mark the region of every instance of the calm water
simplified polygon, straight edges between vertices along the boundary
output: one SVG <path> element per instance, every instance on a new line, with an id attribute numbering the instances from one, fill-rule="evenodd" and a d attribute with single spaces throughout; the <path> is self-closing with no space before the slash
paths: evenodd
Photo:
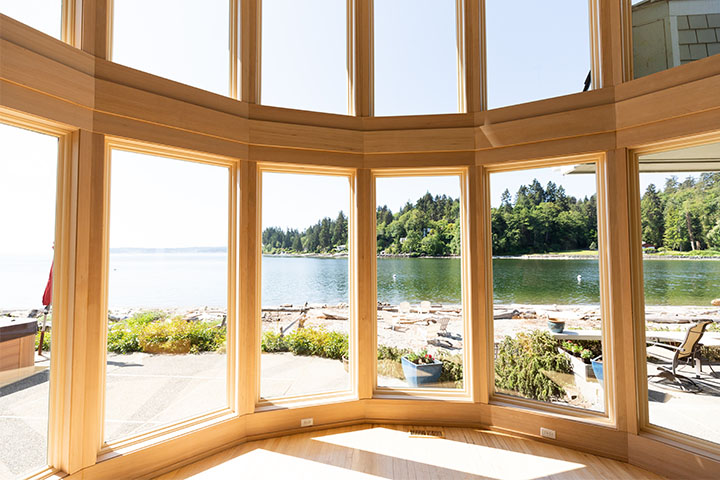
<path id="1" fill-rule="evenodd" d="M 226 254 L 174 254 L 112 254 L 110 258 L 109 308 L 134 307 L 161 307 L 226 306 Z M 587 304 L 599 303 L 598 265 L 595 260 L 495 259 L 493 263 L 494 281 L 495 303 Z M 272 306 L 287 303 L 300 304 L 305 302 L 334 304 L 348 301 L 348 259 L 284 257 L 264 256 L 262 262 L 262 306 Z M 378 300 L 397 304 L 401 301 L 418 302 L 424 300 L 445 303 L 460 303 L 460 259 L 435 259 L 379 258 L 378 263 Z M 644 262 L 646 298 L 649 305 L 708 305 L 711 299 L 720 297 L 720 261 L 706 260 L 650 260 Z M 0 256 L 0 308 L 39 308 L 51 259 L 34 256 Z M 583 281 L 576 281 L 579 274 Z"/>

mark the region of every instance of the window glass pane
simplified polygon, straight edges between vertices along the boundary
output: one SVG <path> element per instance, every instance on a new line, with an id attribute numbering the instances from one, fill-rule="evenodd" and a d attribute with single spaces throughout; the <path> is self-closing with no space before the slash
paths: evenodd
<path id="1" fill-rule="evenodd" d="M 455 0 L 374 0 L 374 67 L 375 83 L 374 88 L 375 112 L 376 116 L 458 113 L 458 76 Z"/>
<path id="2" fill-rule="evenodd" d="M 491 210 L 493 269 L 495 392 L 546 402 L 603 412 L 605 407 L 602 353 L 602 314 L 600 306 L 600 282 L 598 252 L 598 232 L 595 164 L 556 167 L 491 174 Z"/>
<path id="3" fill-rule="evenodd" d="M 229 173 L 227 168 L 116 150 L 112 150 L 108 320 L 108 345 L 105 423 L 105 440 L 110 442 L 227 406 L 226 385 L 226 348 L 228 253 L 228 193 Z"/>
<path id="4" fill-rule="evenodd" d="M 459 176 L 439 176 L 435 177 L 412 177 L 378 178 L 376 187 L 377 211 L 377 228 L 378 374 L 377 383 L 379 387 L 462 389 L 465 333 L 462 300 L 460 194 Z"/>
<path id="5" fill-rule="evenodd" d="M 57 39 L 61 39 L 62 21 L 62 0 L 0 0 L 0 13 L 11 17 Z"/>
<path id="6" fill-rule="evenodd" d="M 53 249 L 55 234 L 56 182 L 58 150 L 58 138 L 0 124 L 0 223 L 2 230 L 0 237 L 0 446 L 0 478 L 23 477 L 47 464 L 47 452 L 50 346 L 52 319 L 52 284 L 49 276 L 54 260 Z M 39 353 L 36 346 L 43 335 L 43 348 Z M 44 323 L 47 333 L 39 333 Z"/>
<path id="7" fill-rule="evenodd" d="M 640 156 L 641 223 L 645 304 L 645 332 L 647 347 L 648 399 L 649 420 L 652 424 L 720 444 L 720 420 L 717 415 L 707 415 L 720 409 L 720 304 L 718 286 L 720 272 L 720 143 L 717 143 Z"/>
<path id="8" fill-rule="evenodd" d="M 574 93 L 582 91 L 590 68 L 590 44 L 588 0 L 554 0 L 550 9 L 547 3 L 533 0 L 521 0 L 510 2 L 503 0 L 486 0 L 487 82 L 488 108 L 495 108 Z"/>
<path id="9" fill-rule="evenodd" d="M 112 61 L 173 80 L 224 95 L 229 95 L 229 4 L 227 0 L 120 0 L 113 2 Z"/>
<path id="10" fill-rule="evenodd" d="M 262 85 L 261 90 L 262 104 L 291 108 L 342 114 L 347 114 L 348 95 L 346 39 L 346 2 L 335 0 L 262 0 Z"/>
<path id="11" fill-rule="evenodd" d="M 699 0 L 690 2 L 682 0 L 632 0 L 632 24 L 634 77 L 637 78 L 720 53 L 720 0 Z"/>
<path id="12" fill-rule="evenodd" d="M 262 289 L 261 293 L 262 319 L 261 397 L 265 399 L 350 390 L 348 353 L 350 326 L 348 276 L 348 246 L 349 178 L 341 176 L 307 175 L 264 172 L 262 176 Z"/>

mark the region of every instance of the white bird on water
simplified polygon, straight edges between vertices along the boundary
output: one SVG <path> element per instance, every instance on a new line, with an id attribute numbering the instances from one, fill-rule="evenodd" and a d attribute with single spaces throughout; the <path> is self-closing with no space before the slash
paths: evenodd
<path id="1" fill-rule="evenodd" d="M 392 275 L 393 281 L 396 281 L 397 277 L 397 275 L 395 274 Z"/>
<path id="2" fill-rule="evenodd" d="M 580 283 L 581 283 L 582 279 L 582 276 L 581 275 L 577 275 L 577 282 Z"/>

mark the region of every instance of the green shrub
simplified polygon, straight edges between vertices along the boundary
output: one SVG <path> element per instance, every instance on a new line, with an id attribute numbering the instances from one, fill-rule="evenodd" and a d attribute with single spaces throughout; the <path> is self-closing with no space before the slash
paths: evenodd
<path id="1" fill-rule="evenodd" d="M 142 351 L 138 341 L 138 337 L 145 327 L 152 322 L 167 318 L 162 312 L 152 311 L 136 313 L 128 319 L 117 322 L 109 328 L 108 334 L 107 347 L 109 351 L 117 353 L 128 353 Z"/>
<path id="2" fill-rule="evenodd" d="M 263 352 L 271 353 L 278 352 L 285 352 L 289 351 L 287 344 L 285 342 L 285 337 L 281 335 L 277 332 L 271 331 L 263 332 L 261 339 L 261 348 Z"/>
<path id="3" fill-rule="evenodd" d="M 142 351 L 152 353 L 197 353 L 207 351 L 214 351 L 220 348 L 225 342 L 225 329 L 219 329 L 217 323 L 187 321 L 180 318 L 175 318 L 170 320 L 156 321 L 147 324 L 138 334 L 138 343 Z"/>
<path id="4" fill-rule="evenodd" d="M 378 345 L 377 350 L 377 356 L 378 360 L 389 360 L 399 362 L 401 361 L 401 357 L 411 353 L 411 351 L 407 349 L 402 349 L 395 347 L 383 345 Z"/>
<path id="5" fill-rule="evenodd" d="M 327 333 L 323 347 L 323 357 L 338 359 L 336 358 L 348 357 L 348 335 L 340 332 L 332 331 Z"/>
<path id="6" fill-rule="evenodd" d="M 43 338 L 43 344 L 42 351 L 46 352 L 50 351 L 51 343 L 51 330 L 47 330 Z M 39 345 L 41 333 L 42 332 L 38 331 L 35 338 L 35 351 L 37 352 Z"/>
<path id="7" fill-rule="evenodd" d="M 454 382 L 458 388 L 461 388 L 463 383 L 463 359 L 461 355 L 445 355 L 440 357 L 440 359 L 443 363 L 442 372 L 439 379 L 439 382 Z"/>
<path id="8" fill-rule="evenodd" d="M 510 391 L 532 399 L 547 401 L 561 397 L 565 393 L 563 389 L 548 377 L 544 372 L 572 373 L 572 368 L 570 362 L 565 356 L 557 351 L 557 341 L 547 332 L 535 330 L 529 333 L 520 333 L 514 338 L 506 336 L 500 345 L 495 365 L 495 384 L 498 389 Z"/>
<path id="9" fill-rule="evenodd" d="M 168 320 L 166 315 L 161 312 L 150 311 L 138 313 L 127 319 L 116 323 L 110 329 L 108 333 L 108 351 L 119 353 L 127 353 L 143 351 L 153 353 L 197 353 L 205 351 L 215 351 L 223 347 L 226 340 L 226 328 L 218 328 L 218 323 L 198 322 L 190 322 L 177 318 Z"/>
<path id="10" fill-rule="evenodd" d="M 340 360 L 348 355 L 348 335 L 342 332 L 328 331 L 322 328 L 308 328 L 298 329 L 285 335 L 270 331 L 263 332 L 261 339 L 261 350 L 266 353 L 281 352 L 291 352 L 296 355 L 315 356 Z"/>

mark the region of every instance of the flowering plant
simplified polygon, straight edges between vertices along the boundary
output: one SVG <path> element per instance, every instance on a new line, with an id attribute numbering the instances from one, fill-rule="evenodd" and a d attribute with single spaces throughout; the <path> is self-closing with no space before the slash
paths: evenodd
<path id="1" fill-rule="evenodd" d="M 407 360 L 415 364 L 433 364 L 437 361 L 434 357 L 425 350 L 424 350 L 419 353 L 410 353 L 406 356 Z"/>

